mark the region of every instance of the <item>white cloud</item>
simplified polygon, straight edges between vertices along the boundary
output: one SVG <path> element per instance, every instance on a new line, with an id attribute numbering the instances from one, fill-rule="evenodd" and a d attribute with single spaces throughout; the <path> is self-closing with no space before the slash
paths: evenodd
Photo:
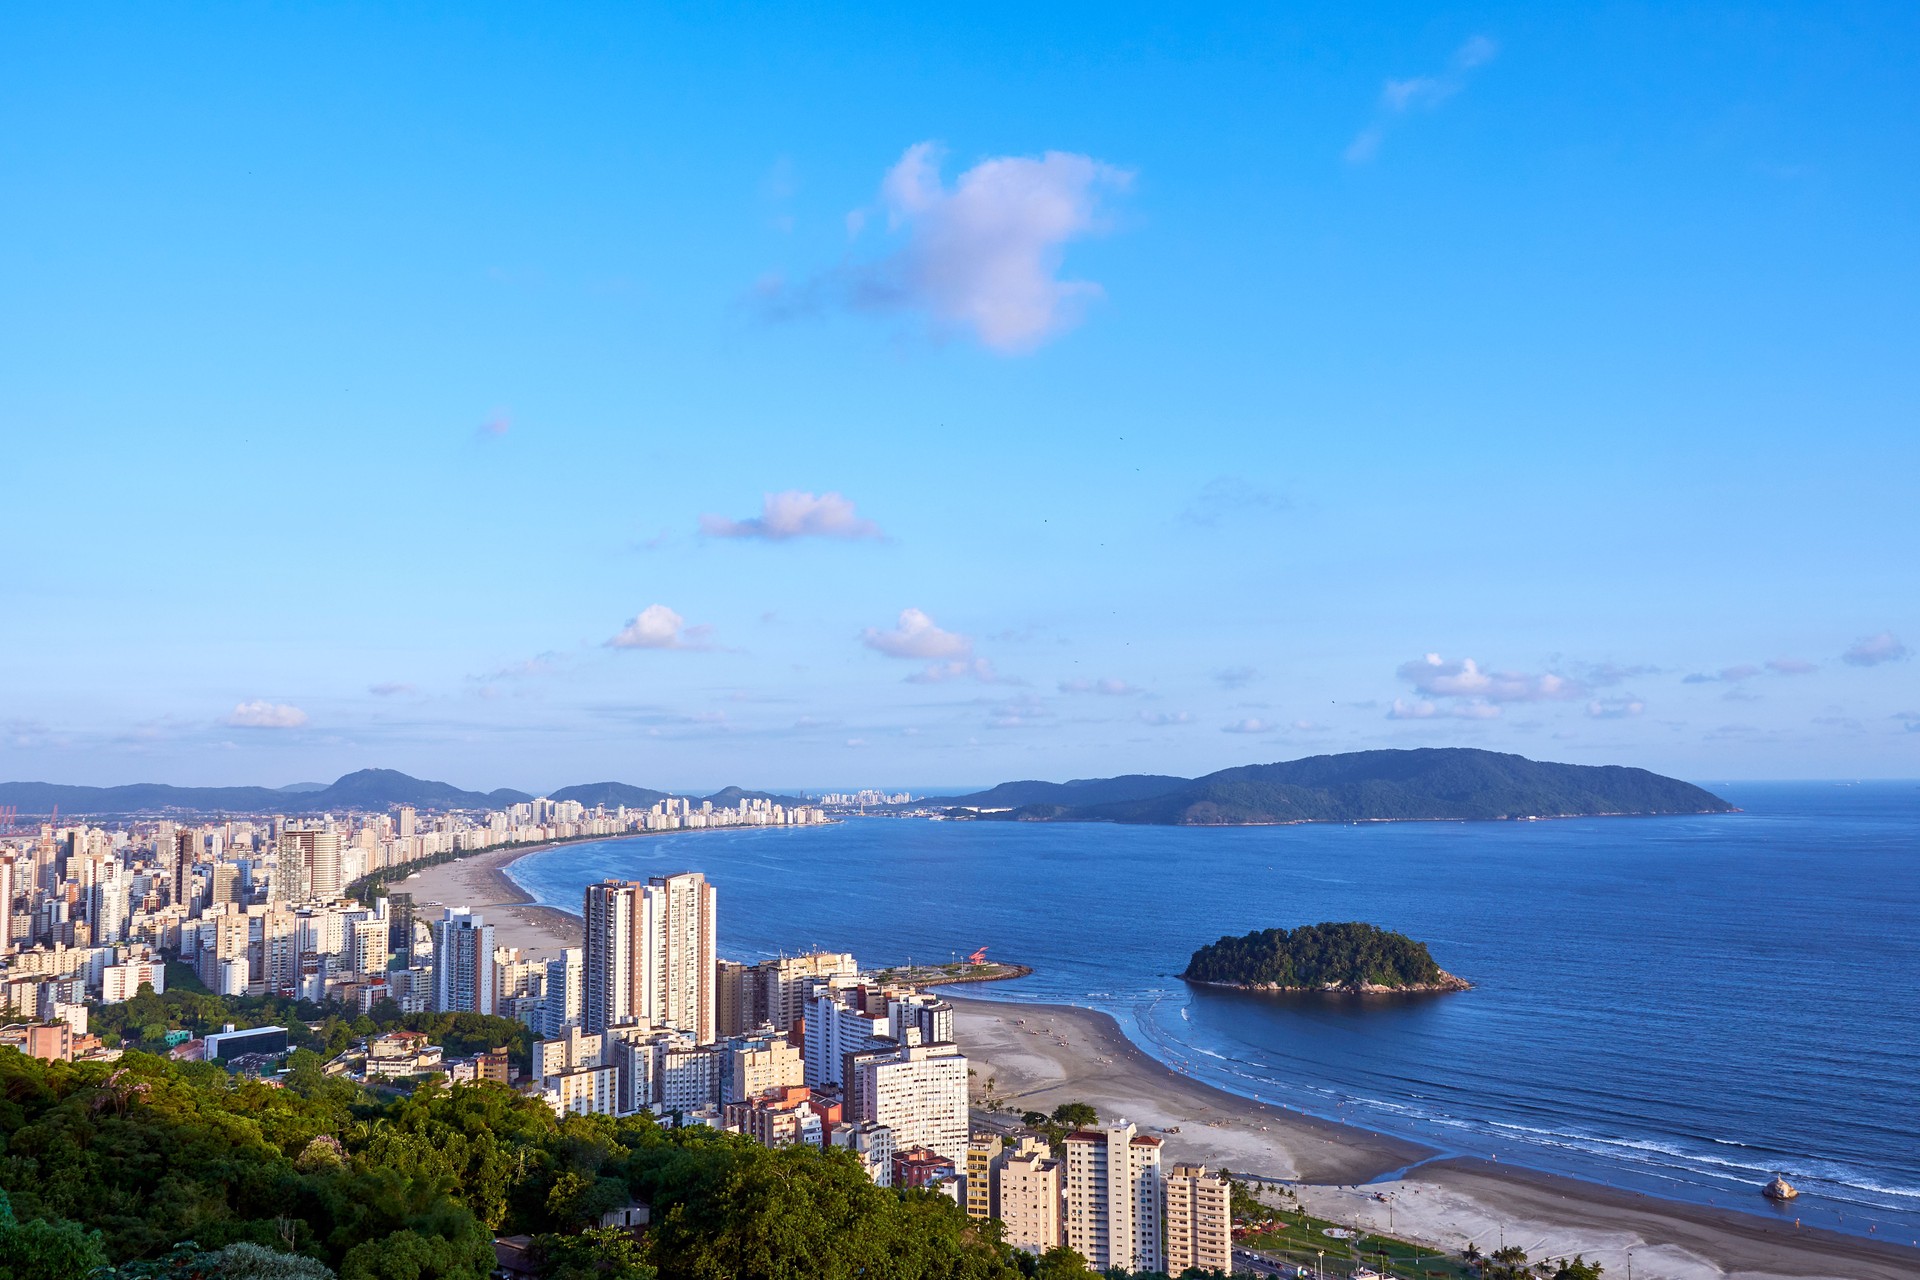
<path id="1" fill-rule="evenodd" d="M 1224 726 L 1222 732 L 1241 734 L 1262 734 L 1271 732 L 1277 727 L 1269 722 L 1261 719 L 1248 717 Z"/>
<path id="2" fill-rule="evenodd" d="M 845 740 L 845 747 L 854 749 L 863 748 L 867 745 L 867 740 L 863 738 L 853 737 Z"/>
<path id="3" fill-rule="evenodd" d="M 1642 714 L 1645 708 L 1641 700 L 1629 696 L 1621 698 L 1595 699 L 1589 701 L 1586 708 L 1587 716 L 1598 719 L 1616 719 L 1633 717 Z"/>
<path id="4" fill-rule="evenodd" d="M 1110 696 L 1131 696 L 1139 694 L 1141 690 L 1137 687 L 1115 678 L 1101 678 L 1099 679 L 1077 679 L 1060 682 L 1059 687 L 1060 692 L 1071 694 L 1096 694 Z"/>
<path id="5" fill-rule="evenodd" d="M 1258 672 L 1250 666 L 1242 666 L 1215 671 L 1213 678 L 1224 688 L 1231 690 L 1243 688 L 1258 677 Z"/>
<path id="6" fill-rule="evenodd" d="M 1402 664 L 1397 673 L 1400 678 L 1411 683 L 1418 692 L 1429 697 L 1481 699 L 1491 703 L 1550 701 L 1568 700 L 1584 695 L 1585 689 L 1579 682 L 1554 673 L 1534 674 L 1483 671 L 1474 659 L 1446 661 L 1438 653 L 1429 653 L 1422 659 Z"/>
<path id="7" fill-rule="evenodd" d="M 1800 675 L 1813 673 L 1819 669 L 1817 664 L 1802 659 L 1784 658 L 1767 661 L 1765 666 L 1776 674 L 1785 675 Z"/>
<path id="8" fill-rule="evenodd" d="M 687 627 L 682 616 L 666 605 L 655 603 L 646 607 L 617 634 L 606 642 L 608 648 L 700 650 L 712 648 L 712 627 L 702 624 Z"/>
<path id="9" fill-rule="evenodd" d="M 417 692 L 416 687 L 410 683 L 392 682 L 383 682 L 369 686 L 368 691 L 372 695 L 382 697 L 389 697 L 410 694 Z"/>
<path id="10" fill-rule="evenodd" d="M 310 720 L 303 710 L 289 704 L 278 704 L 263 700 L 240 702 L 224 720 L 227 725 L 237 727 L 277 729 L 303 728 Z"/>
<path id="11" fill-rule="evenodd" d="M 863 643 L 869 648 L 891 657 L 931 661 L 963 659 L 972 657 L 973 644 L 970 637 L 941 629 L 923 610 L 909 607 L 901 611 L 895 628 L 888 630 L 867 627 L 862 633 Z"/>
<path id="12" fill-rule="evenodd" d="M 975 658 L 933 663 L 906 678 L 909 683 L 928 684 L 970 679 L 984 683 L 1019 684 L 1025 682 L 1000 675 L 986 658 Z"/>
<path id="13" fill-rule="evenodd" d="M 1182 711 L 1171 712 L 1142 710 L 1138 713 L 1141 721 L 1151 726 L 1162 727 L 1192 723 L 1193 718 L 1190 713 Z"/>
<path id="14" fill-rule="evenodd" d="M 762 515 L 736 520 L 714 514 L 701 515 L 700 531 L 708 536 L 730 538 L 758 538 L 775 541 L 806 537 L 849 539 L 880 539 L 883 535 L 876 523 L 858 516 L 853 503 L 837 492 L 819 494 L 798 490 L 764 494 Z"/>
<path id="15" fill-rule="evenodd" d="M 1487 36 L 1474 35 L 1457 49 L 1443 73 L 1385 80 L 1377 102 L 1375 119 L 1356 135 L 1345 150 L 1344 157 L 1350 163 L 1364 163 L 1373 159 L 1395 121 L 1414 110 L 1433 110 L 1464 89 L 1472 71 L 1494 60 L 1499 46 Z"/>
<path id="16" fill-rule="evenodd" d="M 1388 719 L 1413 720 L 1443 717 L 1469 719 L 1492 719 L 1501 715 L 1501 707 L 1483 699 L 1473 698 L 1444 704 L 1425 699 L 1410 700 L 1395 698 L 1387 713 Z"/>
<path id="17" fill-rule="evenodd" d="M 1842 654 L 1842 660 L 1850 665 L 1871 667 L 1890 662 L 1904 660 L 1911 654 L 1908 648 L 1890 631 L 1883 631 L 1875 635 L 1862 638 Z"/>
<path id="18" fill-rule="evenodd" d="M 937 143 L 923 142 L 910 146 L 883 179 L 879 202 L 890 230 L 905 237 L 902 246 L 880 260 L 843 269 L 794 292 L 777 280 L 762 283 L 759 295 L 775 316 L 813 309 L 824 292 L 858 309 L 920 312 L 939 330 L 969 332 L 988 347 L 1006 353 L 1027 352 L 1076 323 L 1086 303 L 1103 295 L 1097 283 L 1060 278 L 1065 246 L 1104 229 L 1099 210 L 1103 195 L 1128 188 L 1132 174 L 1084 155 L 1054 151 L 1035 157 L 990 157 L 967 169 L 950 188 L 939 173 L 943 152 Z M 864 210 L 847 218 L 848 235 L 857 237 L 869 222 Z"/>

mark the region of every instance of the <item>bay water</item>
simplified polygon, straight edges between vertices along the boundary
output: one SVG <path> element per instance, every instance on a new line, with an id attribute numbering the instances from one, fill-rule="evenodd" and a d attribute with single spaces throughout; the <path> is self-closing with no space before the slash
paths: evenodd
<path id="1" fill-rule="evenodd" d="M 1742 813 L 1691 817 L 1210 829 L 862 818 L 813 829 L 721 829 L 563 846 L 518 861 L 510 874 L 538 900 L 577 912 L 587 883 L 698 869 L 717 886 L 722 955 L 747 960 L 817 948 L 853 951 L 864 965 L 946 960 L 986 946 L 991 957 L 1032 965 L 1033 976 L 954 993 L 1078 1005 L 1110 1012 L 1142 1049 L 1194 1076 L 1241 1094 L 1468 1153 L 1619 1186 L 1904 1241 L 1920 1236 L 1920 784 L 1716 784 Z M 1255 929 L 1349 919 L 1370 922 L 1426 942 L 1440 965 L 1476 984 L 1471 992 L 1427 997 L 1286 997 L 1191 987 L 1176 978 L 1196 946 Z M 1789 1207 L 1772 1207 L 1757 1190 L 1779 1172 L 1805 1193 Z"/>

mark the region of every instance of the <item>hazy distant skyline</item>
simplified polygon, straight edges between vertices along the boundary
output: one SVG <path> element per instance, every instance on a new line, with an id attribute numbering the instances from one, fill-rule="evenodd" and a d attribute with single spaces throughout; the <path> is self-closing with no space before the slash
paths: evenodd
<path id="1" fill-rule="evenodd" d="M 1366 747 L 1467 745 L 1707 779 L 1920 776 L 1916 219 L 1915 12 L 1895 5 L 1593 11 L 1519 6 L 1200 12 L 1106 6 L 830 13 L 794 6 L 693 19 L 627 7 L 415 11 L 15 10 L 0 16 L 0 423 L 7 445 L 0 779 L 286 784 L 381 765 L 482 790 L 616 779 L 657 787 L 935 785 L 1214 768 Z"/>

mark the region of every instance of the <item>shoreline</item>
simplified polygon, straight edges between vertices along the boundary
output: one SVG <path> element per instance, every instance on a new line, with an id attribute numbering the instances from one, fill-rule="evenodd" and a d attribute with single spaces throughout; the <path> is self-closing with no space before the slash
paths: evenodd
<path id="1" fill-rule="evenodd" d="M 1048 1110 L 1065 1101 L 1090 1101 L 1105 1119 L 1127 1118 L 1164 1140 L 1167 1160 L 1193 1161 L 1286 1182 L 1313 1214 L 1389 1234 L 1458 1252 L 1470 1238 L 1489 1251 L 1503 1238 L 1526 1249 L 1531 1257 L 1585 1255 L 1624 1277 L 1630 1252 L 1634 1274 L 1656 1280 L 1760 1280 L 1767 1277 L 1848 1280 L 1909 1280 L 1920 1275 L 1920 1248 L 1815 1228 L 1797 1229 L 1786 1219 L 1672 1200 L 1536 1170 L 1450 1154 L 1437 1148 L 1248 1098 L 1183 1075 L 1135 1046 L 1111 1015 L 1070 1005 L 1015 1002 L 943 993 L 956 1008 L 955 1035 L 982 1078 L 993 1078 L 1012 1115 L 974 1112 L 982 1125 L 1011 1126 L 1023 1110 Z"/>
<path id="2" fill-rule="evenodd" d="M 1470 1157 L 1257 1100 L 1188 1077 L 1135 1046 L 1112 1015 L 1071 1005 L 1027 1003 L 948 991 L 929 983 L 954 1005 L 956 1036 L 984 1080 L 993 1076 L 1012 1115 L 973 1112 L 980 1127 L 1012 1126 L 1023 1109 L 1049 1110 L 1065 1101 L 1091 1101 L 1105 1118 L 1127 1117 L 1166 1141 L 1168 1159 L 1191 1160 L 1287 1182 L 1315 1215 L 1381 1230 L 1457 1252 L 1469 1238 L 1487 1249 L 1503 1237 L 1535 1257 L 1585 1254 L 1623 1277 L 1630 1252 L 1635 1275 L 1660 1280 L 1920 1280 L 1920 1248 L 1817 1228 L 1795 1230 L 1792 1220 L 1666 1198 Z M 554 845 L 484 851 L 424 871 L 391 887 L 413 892 L 417 902 L 492 908 L 498 943 L 535 951 L 580 945 L 583 922 L 577 914 L 537 902 L 509 873 L 513 863 Z"/>

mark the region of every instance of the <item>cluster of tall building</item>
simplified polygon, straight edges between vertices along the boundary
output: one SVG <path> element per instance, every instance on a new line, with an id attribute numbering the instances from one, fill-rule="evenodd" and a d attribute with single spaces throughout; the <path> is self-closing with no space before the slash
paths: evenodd
<path id="1" fill-rule="evenodd" d="M 534 1086 L 560 1111 L 648 1112 L 680 1122 L 735 1128 L 774 1145 L 797 1141 L 853 1149 L 878 1182 L 891 1185 L 899 1159 L 954 1171 L 964 1166 L 968 1134 L 968 1063 L 953 1042 L 951 1005 L 907 986 L 874 984 L 847 953 L 818 953 L 748 964 L 718 959 L 716 890 L 697 872 L 634 881 L 607 880 L 584 890 L 580 1014 L 577 1025 L 544 1032 L 535 1049 Z"/>
<path id="2" fill-rule="evenodd" d="M 75 1018 L 85 1000 L 116 1002 L 136 993 L 143 982 L 163 992 L 167 959 L 181 960 L 216 994 L 298 996 L 370 1005 L 390 996 L 409 1009 L 438 1007 L 443 979 L 465 993 L 461 1007 L 492 1009 L 504 997 L 487 991 L 495 978 L 488 964 L 471 961 L 449 976 L 426 965 L 438 930 L 404 911 L 391 915 L 343 896 L 357 879 L 438 856 L 514 844 L 708 827 L 810 825 L 828 820 L 820 808 L 745 796 L 732 806 L 672 797 L 645 808 L 599 807 L 541 798 L 496 811 L 425 814 L 405 805 L 384 813 L 190 823 L 155 819 L 102 828 L 85 822 L 42 825 L 37 835 L 0 837 L 0 1006 L 18 1017 L 51 1021 Z M 387 972 L 394 955 L 423 960 L 417 971 Z"/>
<path id="3" fill-rule="evenodd" d="M 1061 1157 L 1031 1134 L 1014 1141 L 971 1133 L 968 1060 L 954 1041 L 953 1008 L 935 995 L 863 972 L 851 954 L 824 952 L 744 963 L 719 958 L 717 890 L 698 872 L 595 883 L 584 890 L 581 945 L 534 956 L 496 944 L 494 926 L 464 906 L 425 918 L 404 890 L 360 902 L 341 895 L 368 872 L 489 844 L 684 826 L 817 822 L 820 811 L 749 799 L 730 809 L 672 799 L 643 810 L 593 810 L 543 799 L 485 815 L 421 815 L 412 809 L 348 818 L 44 827 L 37 837 L 0 842 L 0 1003 L 36 1025 L 0 1029 L 33 1049 L 70 1053 L 87 1038 L 87 1003 L 124 1001 L 145 986 L 164 992 L 167 962 L 179 961 L 216 994 L 294 996 L 370 1010 L 390 999 L 404 1011 L 470 1012 L 516 1018 L 536 1033 L 531 1069 L 518 1083 L 561 1113 L 652 1114 L 669 1123 L 726 1127 L 773 1147 L 796 1143 L 848 1150 L 880 1185 L 932 1187 L 954 1196 L 973 1216 L 1000 1218 L 1008 1242 L 1039 1252 L 1064 1243 L 1099 1267 L 1139 1270 L 1230 1269 L 1228 1193 L 1224 1179 L 1189 1165 L 1161 1169 L 1160 1140 L 1124 1123 L 1068 1134 Z M 451 1064 L 417 1032 L 394 1031 L 368 1041 L 364 1074 L 369 1081 L 463 1068 L 463 1078 L 509 1080 L 505 1051 Z M 832 800 L 880 803 L 896 798 L 864 793 Z"/>
<path id="4" fill-rule="evenodd" d="M 1046 1141 L 1029 1135 L 1010 1142 L 995 1135 L 976 1136 L 968 1149 L 965 1208 L 972 1217 L 1000 1219 L 1005 1241 L 1038 1254 L 1063 1244 L 1082 1255 L 1095 1270 L 1161 1271 L 1178 1276 L 1190 1268 L 1231 1273 L 1231 1192 L 1225 1177 L 1202 1166 L 1181 1164 L 1162 1169 L 1162 1138 L 1142 1134 L 1125 1120 L 1066 1135 L 1063 1158 L 1055 1156 Z"/>

